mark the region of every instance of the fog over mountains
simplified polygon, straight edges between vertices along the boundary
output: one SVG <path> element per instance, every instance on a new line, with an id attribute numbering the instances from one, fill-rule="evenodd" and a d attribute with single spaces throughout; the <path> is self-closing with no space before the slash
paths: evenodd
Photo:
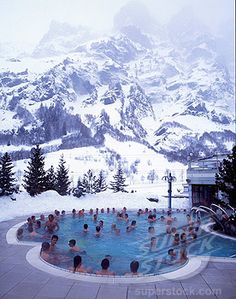
<path id="1" fill-rule="evenodd" d="M 113 34 L 102 37 L 85 26 L 74 26 L 53 21 L 48 31 L 30 54 L 10 52 L 0 46 L 0 123 L 0 145 L 33 145 L 39 142 L 45 144 L 57 140 L 49 151 L 67 148 L 73 148 L 92 145 L 103 148 L 105 137 L 109 135 L 120 141 L 133 141 L 143 144 L 154 151 L 163 154 L 170 160 L 175 160 L 186 163 L 188 153 L 193 153 L 195 158 L 231 150 L 235 137 L 234 82 L 234 48 L 233 27 L 226 24 L 221 26 L 221 34 L 215 35 L 197 18 L 189 6 L 176 15 L 164 26 L 151 16 L 147 8 L 142 3 L 133 1 L 121 8 L 114 18 Z"/>

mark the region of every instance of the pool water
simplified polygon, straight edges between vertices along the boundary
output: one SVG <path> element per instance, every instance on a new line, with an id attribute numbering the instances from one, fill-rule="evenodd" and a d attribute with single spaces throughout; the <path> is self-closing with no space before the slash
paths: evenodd
<path id="1" fill-rule="evenodd" d="M 84 217 L 72 217 L 72 215 L 66 215 L 60 218 L 59 223 L 60 230 L 54 233 L 60 236 L 56 246 L 55 254 L 60 257 L 57 266 L 67 269 L 73 266 L 73 256 L 81 254 L 84 267 L 93 269 L 93 273 L 99 270 L 101 261 L 106 255 L 110 255 L 110 270 L 115 272 L 118 276 L 130 271 L 129 266 L 132 260 L 136 260 L 140 262 L 139 272 L 143 274 L 158 274 L 173 271 L 183 266 L 183 264 L 177 263 L 170 265 L 164 262 L 169 248 L 175 248 L 178 255 L 181 247 L 172 245 L 173 237 L 166 234 L 166 223 L 160 220 L 161 212 L 157 214 L 157 221 L 149 224 L 147 220 L 148 214 L 143 214 L 137 217 L 137 213 L 133 211 L 128 211 L 129 219 L 129 224 L 122 220 L 117 219 L 116 214 L 99 213 L 97 222 L 93 222 L 93 215 L 86 214 Z M 224 239 L 218 236 L 208 233 L 199 229 L 197 240 L 189 241 L 187 250 L 189 255 L 208 255 L 224 257 L 230 257 L 236 253 L 236 241 L 228 239 Z M 45 234 L 44 228 L 38 229 L 39 236 L 34 237 L 30 237 L 24 224 L 24 234 L 23 241 L 29 240 L 38 242 L 49 241 L 50 235 Z M 183 232 L 182 227 L 187 225 L 186 214 L 174 212 L 171 217 L 176 217 L 176 221 L 173 222 L 172 227 L 176 227 L 179 234 Z M 87 252 L 84 254 L 69 252 L 68 240 L 75 239 L 79 247 Z M 95 228 L 100 219 L 104 221 L 104 226 L 100 237 L 95 237 Z M 157 237 L 157 246 L 156 250 L 150 251 L 150 241 L 153 236 Z M 126 233 L 126 227 L 130 224 L 132 220 L 137 220 L 136 228 L 130 232 Z M 112 222 L 120 229 L 120 235 L 116 235 L 111 229 Z M 89 227 L 89 233 L 83 233 L 83 226 L 86 222 Z M 148 229 L 149 226 L 154 226 L 155 234 L 149 234 Z M 206 218 L 202 220 L 206 222 L 210 219 Z"/>

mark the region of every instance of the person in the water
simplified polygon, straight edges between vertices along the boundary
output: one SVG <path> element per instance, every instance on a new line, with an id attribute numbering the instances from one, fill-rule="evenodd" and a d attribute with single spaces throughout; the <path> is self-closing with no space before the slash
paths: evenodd
<path id="1" fill-rule="evenodd" d="M 180 262 L 184 262 L 188 259 L 187 256 L 187 242 L 186 233 L 182 233 L 180 236 Z"/>
<path id="2" fill-rule="evenodd" d="M 95 235 L 96 237 L 100 237 L 101 235 L 101 228 L 98 224 L 98 226 L 96 226 L 96 230 Z"/>
<path id="3" fill-rule="evenodd" d="M 23 229 L 21 228 L 20 227 L 17 231 L 17 236 L 18 240 L 21 240 L 23 237 Z"/>
<path id="4" fill-rule="evenodd" d="M 51 261 L 50 254 L 50 244 L 47 242 L 43 242 L 41 246 L 40 255 L 41 258 L 47 262 L 50 262 Z"/>
<path id="5" fill-rule="evenodd" d="M 35 237 L 39 235 L 35 230 L 35 229 L 32 223 L 31 222 L 28 226 L 28 229 L 29 235 L 31 238 Z"/>
<path id="6" fill-rule="evenodd" d="M 174 235 L 174 239 L 172 245 L 174 246 L 178 246 L 180 242 L 179 233 L 177 233 Z"/>
<path id="7" fill-rule="evenodd" d="M 133 229 L 136 228 L 136 220 L 132 220 L 131 225 L 131 226 Z"/>
<path id="8" fill-rule="evenodd" d="M 138 271 L 139 266 L 139 262 L 135 260 L 133 260 L 130 264 L 130 272 L 125 273 L 125 276 L 134 275 L 139 275 L 140 273 Z"/>
<path id="9" fill-rule="evenodd" d="M 70 239 L 68 243 L 69 247 L 69 250 L 72 252 L 78 252 L 82 250 L 78 247 L 80 246 L 76 246 L 76 240 L 75 239 L 71 239 L 71 241 Z"/>
<path id="10" fill-rule="evenodd" d="M 111 231 L 115 231 L 116 227 L 116 224 L 114 223 L 112 223 L 111 227 Z"/>
<path id="11" fill-rule="evenodd" d="M 157 249 L 157 238 L 156 237 L 152 237 L 151 239 L 150 246 L 150 251 L 156 251 Z"/>
<path id="12" fill-rule="evenodd" d="M 165 263 L 169 264 L 171 265 L 176 263 L 177 261 L 177 255 L 174 249 L 172 248 L 168 250 L 168 254 L 166 258 L 165 259 Z"/>
<path id="13" fill-rule="evenodd" d="M 89 232 L 89 228 L 87 223 L 86 222 L 83 226 L 83 231 L 84 233 L 88 233 Z"/>
<path id="14" fill-rule="evenodd" d="M 96 274 L 101 275 L 115 275 L 115 273 L 111 271 L 109 271 L 109 269 L 110 263 L 108 258 L 106 258 L 102 260 L 101 265 L 102 269 L 96 272 Z"/>
<path id="15" fill-rule="evenodd" d="M 77 272 L 82 273 L 86 273 L 91 272 L 91 269 L 88 268 L 88 269 L 85 268 L 82 263 L 82 257 L 80 255 L 76 255 L 73 260 L 73 267 L 69 268 L 69 270 L 73 271 L 75 273 Z"/>
<path id="16" fill-rule="evenodd" d="M 55 221 L 55 217 L 51 214 L 48 216 L 48 220 L 46 222 L 44 227 L 46 231 L 47 230 L 50 233 L 52 233 L 57 230 L 59 230 L 59 226 L 56 220 Z"/>

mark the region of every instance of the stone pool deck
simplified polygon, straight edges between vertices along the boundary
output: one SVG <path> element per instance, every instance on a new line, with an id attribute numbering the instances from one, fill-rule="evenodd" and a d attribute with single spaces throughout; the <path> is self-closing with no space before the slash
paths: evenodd
<path id="1" fill-rule="evenodd" d="M 25 246 L 9 245 L 6 240 L 6 232 L 14 225 L 25 220 L 25 216 L 10 221 L 0 222 L 0 298 L 9 299 L 47 299 L 51 298 L 66 299 L 142 299 L 140 298 L 160 299 L 172 298 L 179 299 L 201 298 L 218 299 L 236 299 L 236 263 L 227 261 L 223 262 L 219 262 L 215 260 L 207 262 L 199 273 L 193 273 L 192 277 L 187 277 L 176 280 L 167 280 L 150 283 L 134 284 L 111 284 L 84 282 L 72 279 L 68 279 L 49 274 L 39 270 L 27 262 L 26 255 L 31 246 Z"/>

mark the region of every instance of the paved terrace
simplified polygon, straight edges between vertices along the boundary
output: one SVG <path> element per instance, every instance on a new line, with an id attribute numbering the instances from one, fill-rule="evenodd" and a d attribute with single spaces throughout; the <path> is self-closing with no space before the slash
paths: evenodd
<path id="1" fill-rule="evenodd" d="M 140 299 L 144 298 L 157 299 L 175 298 L 176 299 L 199 298 L 203 299 L 207 298 L 212 299 L 236 299 L 236 263 L 228 262 L 220 262 L 212 261 L 207 263 L 200 273 L 193 273 L 193 277 L 182 278 L 179 280 L 167 280 L 155 283 L 129 284 L 112 284 L 84 282 L 72 279 L 68 279 L 49 274 L 39 270 L 27 262 L 26 257 L 27 251 L 33 247 L 25 246 L 9 245 L 6 241 L 6 234 L 9 228 L 16 224 L 25 220 L 25 216 L 13 220 L 0 223 L 0 232 L 1 236 L 0 243 L 0 298 L 9 299 L 47 299 L 51 298 L 70 299 Z"/>

